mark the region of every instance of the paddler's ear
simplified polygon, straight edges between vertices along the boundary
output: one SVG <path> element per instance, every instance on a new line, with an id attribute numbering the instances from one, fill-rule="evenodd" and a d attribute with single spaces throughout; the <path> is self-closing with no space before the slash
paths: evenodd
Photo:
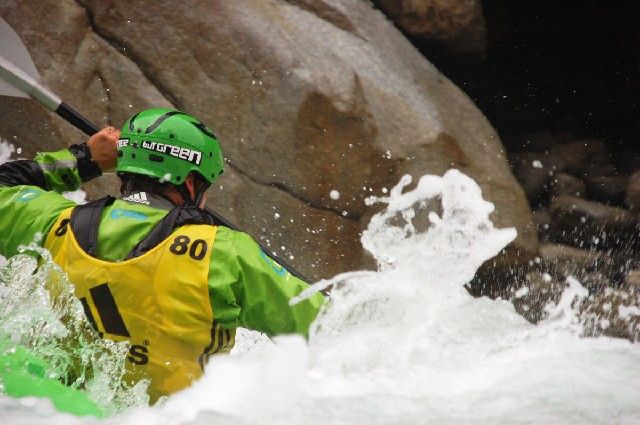
<path id="1" fill-rule="evenodd" d="M 186 178 L 184 184 L 183 184 L 191 198 L 193 201 L 196 197 L 196 191 L 195 184 L 196 186 L 194 175 L 191 173 L 189 173 Z"/>

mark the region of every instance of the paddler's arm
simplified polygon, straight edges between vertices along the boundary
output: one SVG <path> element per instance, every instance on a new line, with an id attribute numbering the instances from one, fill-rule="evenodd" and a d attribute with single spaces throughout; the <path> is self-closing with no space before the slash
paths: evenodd
<path id="1" fill-rule="evenodd" d="M 67 150 L 51 153 L 39 153 L 32 161 L 24 160 L 10 162 L 0 165 L 0 255 L 11 256 L 16 255 L 18 246 L 34 242 L 41 244 L 62 210 L 75 206 L 74 202 L 66 199 L 56 192 L 76 190 L 81 183 L 101 174 L 100 168 L 107 169 L 114 166 L 116 161 L 116 148 L 119 131 L 107 128 L 94 135 L 87 143 L 71 147 Z"/>
<path id="2" fill-rule="evenodd" d="M 9 162 L 0 165 L 0 186 L 17 186 L 24 185 L 35 186 L 41 189 L 60 193 L 66 191 L 73 191 L 79 188 L 81 184 L 101 175 L 103 170 L 114 168 L 116 160 L 116 149 L 119 132 L 111 126 L 103 129 L 90 138 L 88 142 L 77 145 L 73 145 L 66 149 L 55 152 L 48 152 L 38 153 L 33 160 L 21 160 Z"/>
<path id="3" fill-rule="evenodd" d="M 221 326 L 232 328 L 240 326 L 259 331 L 271 336 L 281 334 L 296 333 L 307 337 L 311 325 L 325 301 L 321 294 L 317 294 L 308 299 L 293 306 L 289 306 L 289 300 L 308 287 L 307 283 L 295 277 L 263 253 L 255 241 L 248 234 L 233 231 L 224 227 L 219 227 L 213 248 L 210 266 L 209 290 L 215 319 Z"/>

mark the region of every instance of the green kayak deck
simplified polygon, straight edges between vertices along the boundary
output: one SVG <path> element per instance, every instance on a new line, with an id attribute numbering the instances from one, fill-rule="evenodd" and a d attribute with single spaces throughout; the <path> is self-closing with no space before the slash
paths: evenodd
<path id="1" fill-rule="evenodd" d="M 30 397 L 40 397 L 49 399 L 57 410 L 79 416 L 92 416 L 101 418 L 107 416 L 100 407 L 90 400 L 87 394 L 79 390 L 68 387 L 57 380 L 44 376 L 48 368 L 46 361 L 30 352 L 23 347 L 7 348 L 7 345 L 0 342 L 0 394 L 17 398 Z"/>

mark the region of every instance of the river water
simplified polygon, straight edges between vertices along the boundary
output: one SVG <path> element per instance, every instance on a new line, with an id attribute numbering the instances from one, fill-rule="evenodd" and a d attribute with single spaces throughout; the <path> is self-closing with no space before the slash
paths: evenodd
<path id="1" fill-rule="evenodd" d="M 315 290 L 333 283 L 332 301 L 315 323 L 309 341 L 291 335 L 270 341 L 256 333 L 241 332 L 237 349 L 230 356 L 213 358 L 207 366 L 205 376 L 193 386 L 154 407 L 141 406 L 135 389 L 125 394 L 134 400 L 121 412 L 105 420 L 78 418 L 55 412 L 46 400 L 0 397 L 0 424 L 17 424 L 297 424 L 640 424 L 640 345 L 609 337 L 587 338 L 580 336 L 582 327 L 572 307 L 587 294 L 578 281 L 568 277 L 566 290 L 558 304 L 548 306 L 549 318 L 534 326 L 517 314 L 509 301 L 471 297 L 464 288 L 482 263 L 492 257 L 517 236 L 514 229 L 495 229 L 489 219 L 494 205 L 483 200 L 477 183 L 454 169 L 443 176 L 423 176 L 413 187 L 407 175 L 385 198 L 371 199 L 371 203 L 386 203 L 386 209 L 373 217 L 362 237 L 362 244 L 378 260 L 379 271 L 355 271 L 313 285 Z M 30 279 L 37 285 L 42 276 Z"/>

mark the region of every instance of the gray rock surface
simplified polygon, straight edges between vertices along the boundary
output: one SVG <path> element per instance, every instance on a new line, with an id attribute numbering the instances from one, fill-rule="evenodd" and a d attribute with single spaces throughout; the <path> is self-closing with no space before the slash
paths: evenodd
<path id="1" fill-rule="evenodd" d="M 71 0 L 34 2 L 5 1 L 0 6 L 0 12 L 27 44 L 46 84 L 95 122 L 120 124 L 135 111 L 152 106 L 173 106 L 196 115 L 217 131 L 228 161 L 227 171 L 211 190 L 210 205 L 276 251 L 313 279 L 370 265 L 357 240 L 373 211 L 365 206 L 364 199 L 396 184 L 402 174 L 441 174 L 450 168 L 458 168 L 478 181 L 485 197 L 497 206 L 492 218 L 497 226 L 515 226 L 520 234 L 508 252 L 533 253 L 538 248 L 527 200 L 507 165 L 499 136 L 469 98 L 425 60 L 387 19 L 368 3 L 358 0 L 255 0 L 198 2 L 177 12 L 174 2 L 149 2 L 83 1 L 86 10 Z M 28 101 L 2 99 L 0 136 L 14 139 L 29 155 L 38 150 L 55 149 L 84 138 L 80 133 Z M 99 194 L 108 191 L 113 183 L 95 183 L 92 190 Z M 7 117 L 29 125 L 6 124 Z M 329 197 L 332 190 L 340 191 L 339 200 Z"/>

